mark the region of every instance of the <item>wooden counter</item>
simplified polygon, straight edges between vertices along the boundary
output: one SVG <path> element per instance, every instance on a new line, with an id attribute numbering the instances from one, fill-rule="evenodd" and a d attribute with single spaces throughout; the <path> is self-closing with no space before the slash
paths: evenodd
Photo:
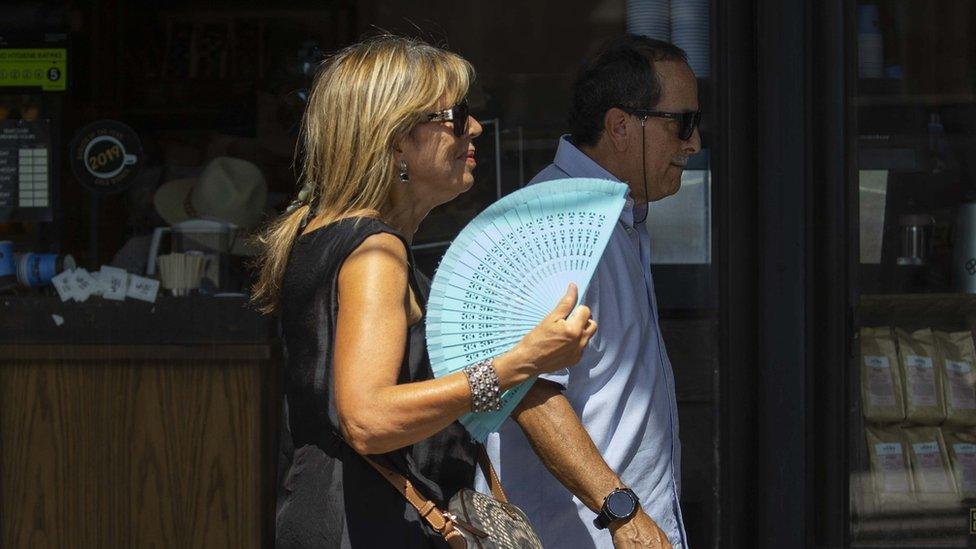
<path id="1" fill-rule="evenodd" d="M 156 304 L 96 302 L 92 307 L 49 300 L 1 301 L 0 360 L 0 547 L 258 547 L 269 543 L 274 477 L 272 469 L 274 355 L 269 322 L 243 306 L 243 302 L 167 299 Z M 11 334 L 11 315 L 18 315 L 25 326 L 41 326 L 41 332 Z M 98 326 L 121 321 L 108 336 L 95 334 Z M 58 328 L 49 314 L 63 315 L 65 323 Z M 193 319 L 210 319 L 193 327 Z"/>

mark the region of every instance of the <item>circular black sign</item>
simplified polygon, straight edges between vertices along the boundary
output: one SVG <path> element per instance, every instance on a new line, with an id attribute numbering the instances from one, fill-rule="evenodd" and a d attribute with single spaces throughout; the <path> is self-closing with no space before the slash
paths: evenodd
<path id="1" fill-rule="evenodd" d="M 72 172 L 85 187 L 94 192 L 102 194 L 111 194 L 125 190 L 142 168 L 143 160 L 142 144 L 137 134 L 128 126 L 120 122 L 111 120 L 100 120 L 87 125 L 78 132 L 73 139 L 70 147 Z"/>

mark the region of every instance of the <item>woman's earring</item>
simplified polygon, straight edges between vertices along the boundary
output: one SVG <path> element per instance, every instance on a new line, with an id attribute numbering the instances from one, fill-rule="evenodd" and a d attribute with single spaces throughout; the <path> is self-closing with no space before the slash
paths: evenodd
<path id="1" fill-rule="evenodd" d="M 400 182 L 405 183 L 409 181 L 409 176 L 407 170 L 407 165 L 405 160 L 401 160 L 399 164 L 399 178 Z"/>

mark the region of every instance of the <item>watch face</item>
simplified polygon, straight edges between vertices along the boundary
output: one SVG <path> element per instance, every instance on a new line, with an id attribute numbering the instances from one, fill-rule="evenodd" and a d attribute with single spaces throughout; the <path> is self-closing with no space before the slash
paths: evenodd
<path id="1" fill-rule="evenodd" d="M 620 491 L 612 493 L 607 500 L 607 510 L 615 517 L 620 518 L 629 517 L 635 510 L 636 504 L 633 498 L 625 492 Z"/>

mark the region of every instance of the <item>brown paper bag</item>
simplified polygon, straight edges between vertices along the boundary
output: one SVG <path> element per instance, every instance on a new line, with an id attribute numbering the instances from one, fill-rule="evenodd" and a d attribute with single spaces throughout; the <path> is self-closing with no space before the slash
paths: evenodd
<path id="1" fill-rule="evenodd" d="M 944 372 L 943 384 L 946 413 L 946 424 L 961 426 L 976 426 L 976 371 L 974 365 L 976 354 L 971 333 L 967 331 L 950 333 L 942 332 L 933 332 L 937 350 Z"/>
<path id="2" fill-rule="evenodd" d="M 882 428 L 869 426 L 865 428 L 871 467 L 872 484 L 878 503 L 882 505 L 913 503 L 915 499 L 913 495 L 914 485 L 911 474 L 910 463 L 904 433 L 897 427 Z"/>
<path id="3" fill-rule="evenodd" d="M 949 456 L 958 493 L 961 499 L 971 499 L 976 498 L 976 431 L 958 431 L 943 427 L 942 431 L 947 451 Z"/>
<path id="4" fill-rule="evenodd" d="M 896 329 L 895 333 L 898 344 L 899 365 L 904 383 L 904 403 L 908 422 L 921 425 L 939 425 L 945 420 L 946 415 L 942 391 L 942 367 L 936 359 L 934 338 L 931 329 L 924 329 L 910 333 L 902 329 Z"/>
<path id="5" fill-rule="evenodd" d="M 866 420 L 877 423 L 897 423 L 905 418 L 901 377 L 899 373 L 897 354 L 894 340 L 889 327 L 866 328 L 860 328 L 861 372 L 861 393 L 864 416 Z"/>
<path id="6" fill-rule="evenodd" d="M 907 439 L 916 496 L 919 501 L 947 502 L 956 500 L 955 485 L 949 459 L 943 438 L 938 427 L 904 427 L 903 431 Z"/>

